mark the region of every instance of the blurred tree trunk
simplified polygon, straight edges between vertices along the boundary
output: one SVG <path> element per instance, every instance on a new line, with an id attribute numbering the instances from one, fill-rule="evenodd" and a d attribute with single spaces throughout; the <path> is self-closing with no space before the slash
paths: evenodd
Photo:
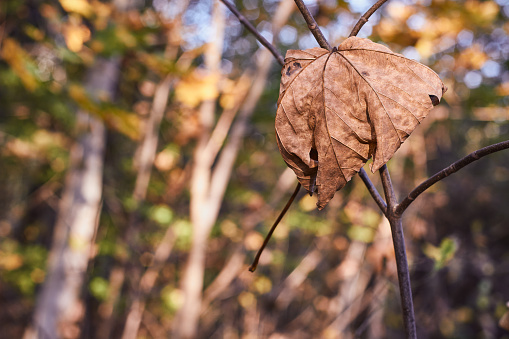
<path id="1" fill-rule="evenodd" d="M 70 154 L 71 162 L 60 204 L 54 232 L 53 242 L 48 259 L 46 278 L 38 297 L 33 318 L 33 325 L 26 330 L 24 338 L 77 338 L 80 332 L 79 323 L 83 317 L 84 309 L 80 296 L 97 228 L 101 205 L 103 169 L 105 141 L 105 128 L 103 122 L 83 111 L 77 113 L 77 140 L 71 148 Z M 119 75 L 119 60 L 115 58 L 107 60 L 97 60 L 94 66 L 89 71 L 86 87 L 93 96 L 106 93 L 112 98 Z"/>
<path id="2" fill-rule="evenodd" d="M 193 338 L 197 336 L 198 325 L 202 304 L 206 252 L 209 235 L 217 218 L 235 160 L 237 156 L 249 120 L 263 91 L 273 58 L 268 50 L 262 49 L 257 61 L 256 75 L 250 90 L 243 103 L 239 115 L 228 136 L 228 141 L 223 147 L 217 160 L 214 165 L 215 155 L 207 152 L 214 121 L 215 100 L 203 102 L 200 109 L 202 132 L 194 156 L 194 166 L 191 182 L 191 208 L 190 215 L 193 228 L 193 238 L 189 256 L 181 283 L 181 288 L 184 295 L 184 304 L 178 312 L 174 322 L 172 338 Z M 223 5 L 216 1 L 214 6 L 213 27 L 215 40 L 210 44 L 208 49 L 205 53 L 205 62 L 210 73 L 218 72 L 221 58 L 224 23 Z M 281 28 L 286 23 L 294 7 L 292 0 L 286 0 L 281 2 L 273 18 L 273 36 L 277 36 Z"/>
<path id="3" fill-rule="evenodd" d="M 205 258 L 207 240 L 212 227 L 217 217 L 217 211 L 211 204 L 209 197 L 211 170 L 213 159 L 209 153 L 205 152 L 209 141 L 214 122 L 216 99 L 203 101 L 200 108 L 200 121 L 202 130 L 194 156 L 194 167 L 191 182 L 191 209 L 190 216 L 193 227 L 193 239 L 188 261 L 182 281 L 182 287 L 185 297 L 184 303 L 177 315 L 174 329 L 174 333 L 177 338 L 191 338 L 195 336 L 200 312 L 203 283 Z M 204 56 L 207 70 L 211 75 L 219 74 L 223 46 L 224 28 L 224 6 L 218 2 L 214 2 L 212 22 L 213 40 L 208 46 Z"/>
<path id="4" fill-rule="evenodd" d="M 137 209 L 129 215 L 128 227 L 126 233 L 126 241 L 127 245 L 136 247 L 138 240 L 140 228 L 139 217 L 137 210 L 146 197 L 152 169 L 157 149 L 159 128 L 166 108 L 173 79 L 171 75 L 167 75 L 157 86 L 154 97 L 151 112 L 147 124 L 147 129 L 143 140 L 138 151 L 138 172 L 133 193 L 133 200 Z M 127 317 L 122 337 L 124 339 L 134 339 L 136 337 L 141 320 L 144 307 L 144 299 L 149 287 L 145 287 L 146 283 L 140 282 L 140 268 L 136 265 L 130 272 L 132 284 L 131 297 L 131 305 Z M 166 254 L 160 254 L 157 256 L 158 251 L 156 251 L 156 257 L 163 257 L 157 261 L 160 262 L 166 260 L 170 253 L 171 249 L 172 237 L 171 228 L 169 228 L 167 234 L 163 239 L 162 246 L 164 248 L 169 247 Z M 122 281 L 124 280 L 125 262 L 120 269 L 122 272 Z M 108 339 L 111 326 L 108 329 L 108 335 L 105 333 L 98 333 Z M 167 58 L 171 60 L 174 55 L 170 55 L 166 53 Z M 146 288 L 139 288 L 138 284 Z M 118 295 L 119 289 L 116 290 Z"/>
<path id="5" fill-rule="evenodd" d="M 145 202 L 158 145 L 160 126 L 164 116 L 175 78 L 173 74 L 168 74 L 160 80 L 156 87 L 151 106 L 150 114 L 147 120 L 143 137 L 135 154 L 135 165 L 137 173 L 132 196 L 135 208 L 129 214 L 123 242 L 130 248 L 136 248 L 141 227 L 138 209 Z M 146 279 L 150 279 L 154 276 L 153 269 L 149 269 L 141 277 L 141 269 L 135 264 L 127 274 L 131 286 L 130 295 L 130 306 L 125 323 L 122 338 L 127 339 L 136 337 L 143 313 L 146 295 L 151 287 L 147 287 Z M 98 339 L 108 339 L 115 324 L 115 317 L 114 310 L 119 298 L 126 279 L 127 264 L 130 259 L 126 257 L 111 270 L 109 282 L 110 292 L 106 300 L 102 303 L 100 316 L 103 320 L 95 332 Z M 172 20 L 173 30 L 166 32 L 168 42 L 165 51 L 165 60 L 177 60 L 178 47 L 175 40 L 180 40 L 179 33 L 182 17 L 178 17 Z M 172 248 L 172 233 L 170 228 L 155 252 L 155 258 L 161 250 L 166 254 L 158 256 L 169 256 L 170 252 L 164 252 L 168 247 Z M 189 1 L 182 0 L 182 12 L 187 6 Z M 184 65 L 181 69 L 186 69 L 191 65 Z"/>

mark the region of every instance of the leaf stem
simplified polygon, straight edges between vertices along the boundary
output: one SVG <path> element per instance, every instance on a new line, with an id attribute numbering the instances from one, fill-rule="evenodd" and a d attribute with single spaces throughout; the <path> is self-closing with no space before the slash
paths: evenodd
<path id="1" fill-rule="evenodd" d="M 406 252 L 405 243 L 402 225 L 401 216 L 394 213 L 394 208 L 397 203 L 395 194 L 387 166 L 383 165 L 380 170 L 381 179 L 385 194 L 387 203 L 387 217 L 390 223 L 395 253 L 402 308 L 404 326 L 407 339 L 416 339 L 416 327 L 413 303 L 410 278 Z"/>
<path id="2" fill-rule="evenodd" d="M 356 36 L 362 27 L 367 23 L 370 16 L 376 12 L 384 3 L 388 1 L 389 0 L 379 0 L 363 15 L 361 17 L 356 24 L 352 30 L 349 36 L 349 37 Z"/>
<path id="3" fill-rule="evenodd" d="M 306 22 L 309 29 L 321 47 L 330 51 L 332 48 L 329 43 L 324 36 L 315 20 L 309 11 L 309 10 L 302 0 L 294 0 L 296 4 L 303 16 Z"/>
<path id="4" fill-rule="evenodd" d="M 396 206 L 394 213 L 397 215 L 402 215 L 403 213 L 414 200 L 422 193 L 439 181 L 458 171 L 469 164 L 480 159 L 481 158 L 492 153 L 504 150 L 509 148 L 509 140 L 487 146 L 473 152 L 440 171 L 420 184 L 407 195 L 400 204 Z"/>
<path id="5" fill-rule="evenodd" d="M 385 202 L 369 178 L 366 172 L 362 167 L 359 172 L 359 175 L 367 188 L 372 197 L 379 207 L 382 212 L 387 216 L 387 206 Z"/>
<path id="6" fill-rule="evenodd" d="M 271 52 L 278 62 L 279 64 L 284 65 L 284 59 L 283 57 L 270 42 L 265 39 L 256 29 L 237 9 L 233 4 L 226 0 L 219 0 L 225 4 L 229 9 L 239 20 L 255 37 L 257 40 Z"/>
<path id="7" fill-rule="evenodd" d="M 294 192 L 272 226 L 263 243 L 256 255 L 251 266 L 249 267 L 249 271 L 253 272 L 255 271 L 259 261 L 261 255 L 277 226 L 286 213 L 289 208 L 293 202 L 299 191 L 301 187 L 300 181 L 296 187 Z"/>

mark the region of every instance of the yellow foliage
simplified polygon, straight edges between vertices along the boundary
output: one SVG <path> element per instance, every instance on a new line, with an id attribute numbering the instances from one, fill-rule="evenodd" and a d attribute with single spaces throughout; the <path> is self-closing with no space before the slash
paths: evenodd
<path id="1" fill-rule="evenodd" d="M 475 44 L 461 52 L 456 61 L 456 65 L 463 68 L 476 70 L 481 68 L 488 59 L 487 55 L 483 52 L 482 47 L 477 44 Z"/>
<path id="2" fill-rule="evenodd" d="M 390 2 L 388 5 L 387 9 L 389 16 L 402 23 L 403 22 L 407 20 L 411 15 L 415 13 L 415 7 L 406 5 L 400 2 Z"/>
<path id="3" fill-rule="evenodd" d="M 382 19 L 378 25 L 376 27 L 377 32 L 384 41 L 391 41 L 395 35 L 399 32 L 400 32 L 399 26 L 395 24 L 392 20 L 384 19 Z"/>
<path id="4" fill-rule="evenodd" d="M 101 53 L 104 49 L 104 47 L 105 47 L 103 42 L 96 40 L 94 40 L 89 43 L 89 48 L 90 46 L 91 50 L 97 53 Z"/>
<path id="5" fill-rule="evenodd" d="M 218 86 L 218 82 L 220 78 L 220 74 L 216 73 L 205 75 L 201 74 L 197 70 L 182 79 L 177 85 L 175 89 L 175 96 L 178 101 L 190 107 L 197 107 L 202 101 L 215 99 L 219 95 Z"/>
<path id="6" fill-rule="evenodd" d="M 244 308 L 249 308 L 253 307 L 256 303 L 256 298 L 252 293 L 243 291 L 245 292 L 241 292 L 238 297 L 239 304 Z"/>
<path id="7" fill-rule="evenodd" d="M 0 267 L 8 271 L 17 269 L 23 265 L 23 258 L 18 254 L 8 254 L 2 253 L 0 252 L 3 255 L 0 255 Z"/>
<path id="8" fill-rule="evenodd" d="M 316 194 L 312 196 L 306 194 L 299 202 L 299 206 L 303 211 L 308 212 L 317 209 L 316 202 L 317 204 L 317 196 Z"/>
<path id="9" fill-rule="evenodd" d="M 69 49 L 74 52 L 79 52 L 82 48 L 84 43 L 90 39 L 91 34 L 89 29 L 81 22 L 81 17 L 71 16 L 69 21 L 63 25 L 63 32 L 64 38 Z"/>
<path id="10" fill-rule="evenodd" d="M 247 250 L 257 250 L 262 244 L 264 239 L 262 235 L 259 233 L 255 231 L 250 231 L 246 236 L 244 240 L 244 244 Z"/>
<path id="11" fill-rule="evenodd" d="M 86 0 L 59 0 L 60 3 L 64 10 L 68 12 L 76 13 L 88 18 L 92 15 L 92 7 L 90 3 Z"/>
<path id="12" fill-rule="evenodd" d="M 256 277 L 254 282 L 253 285 L 256 291 L 260 294 L 264 294 L 268 292 L 272 289 L 272 284 L 271 280 L 264 276 L 260 276 Z"/>
<path id="13" fill-rule="evenodd" d="M 71 234 L 69 238 L 68 242 L 70 249 L 74 252 L 80 252 L 87 251 L 89 248 L 89 241 L 78 234 Z"/>
<path id="14" fill-rule="evenodd" d="M 497 95 L 502 96 L 509 96 L 509 82 L 504 82 L 496 87 L 496 91 Z"/>
<path id="15" fill-rule="evenodd" d="M 241 239 L 242 233 L 235 223 L 230 220 L 224 220 L 220 225 L 221 233 L 225 236 L 233 240 L 233 241 L 237 241 Z"/>
<path id="16" fill-rule="evenodd" d="M 428 38 L 422 38 L 420 39 L 419 39 L 415 46 L 415 47 L 419 53 L 423 58 L 429 58 L 433 53 L 434 45 L 434 41 Z"/>
<path id="17" fill-rule="evenodd" d="M 95 14 L 96 15 L 94 19 L 94 27 L 98 30 L 102 30 L 106 28 L 107 24 L 112 12 L 112 4 L 110 3 L 104 3 L 100 1 L 93 1 L 92 3 L 92 7 Z"/>
<path id="18" fill-rule="evenodd" d="M 140 139 L 140 131 L 143 127 L 139 118 L 136 114 L 114 107 L 110 107 L 106 102 L 102 104 L 92 101 L 83 87 L 75 84 L 69 86 L 69 96 L 84 110 L 99 117 L 111 128 L 125 135 L 134 140 Z"/>
<path id="19" fill-rule="evenodd" d="M 439 17 L 435 19 L 428 18 L 427 22 L 424 26 L 421 32 L 422 37 L 432 40 L 440 37 L 444 35 L 455 35 L 459 32 L 465 27 L 463 22 L 460 17 L 456 16 L 451 16 L 449 17 Z"/>
<path id="20" fill-rule="evenodd" d="M 248 76 L 243 76 L 236 82 L 227 78 L 222 81 L 222 93 L 221 97 L 219 101 L 220 105 L 225 109 L 230 109 L 234 108 L 239 101 L 239 99 L 243 98 L 247 92 L 251 83 L 251 82 Z"/>
<path id="21" fill-rule="evenodd" d="M 5 144 L 3 151 L 7 154 L 20 158 L 27 159 L 41 159 L 47 155 L 49 149 L 56 147 L 64 147 L 69 142 L 61 133 L 53 132 L 47 130 L 41 129 L 34 132 L 30 140 L 25 140 L 18 138 L 9 139 Z"/>
<path id="22" fill-rule="evenodd" d="M 81 106 L 88 104 L 89 99 L 84 88 L 81 86 L 75 84 L 71 84 L 69 87 L 69 96 Z"/>
<path id="23" fill-rule="evenodd" d="M 496 122 L 504 121 L 504 122 L 509 120 L 509 108 L 503 107 L 479 107 L 473 109 L 473 114 L 476 120 L 485 121 L 498 121 Z"/>
<path id="24" fill-rule="evenodd" d="M 9 38 L 5 38 L 2 45 L 2 49 L 0 55 L 9 65 L 17 76 L 19 77 L 22 83 L 26 89 L 32 92 L 38 87 L 38 82 L 35 76 L 30 72 L 26 66 L 34 63 L 26 51 L 13 39 Z"/>
<path id="25" fill-rule="evenodd" d="M 476 21 L 487 23 L 491 22 L 495 19 L 498 14 L 500 10 L 498 4 L 493 1 L 484 1 L 482 2 L 474 0 L 470 0 L 465 3 L 465 7 L 470 14 L 476 19 Z"/>
<path id="26" fill-rule="evenodd" d="M 132 35 L 127 27 L 120 25 L 116 27 L 115 34 L 119 41 L 123 43 L 126 47 L 132 48 L 136 46 L 136 38 Z"/>
<path id="27" fill-rule="evenodd" d="M 117 109 L 106 109 L 101 109 L 99 115 L 103 117 L 108 127 L 112 128 L 134 140 L 138 140 L 140 137 L 140 131 L 143 127 L 138 116 L 130 112 Z"/>
<path id="28" fill-rule="evenodd" d="M 38 284 L 43 282 L 45 278 L 46 273 L 42 270 L 39 268 L 35 268 L 30 274 L 30 276 L 33 282 Z"/>
<path id="29" fill-rule="evenodd" d="M 178 154 L 170 149 L 164 149 L 164 150 L 157 154 L 157 155 L 154 161 L 154 164 L 157 169 L 161 171 L 168 171 L 172 169 L 175 165 L 177 160 Z"/>
<path id="30" fill-rule="evenodd" d="M 41 30 L 34 26 L 30 24 L 27 24 L 23 29 L 25 33 L 26 34 L 31 38 L 37 41 L 40 41 L 44 39 L 45 35 L 45 33 Z"/>
<path id="31" fill-rule="evenodd" d="M 5 152 L 10 155 L 13 155 L 19 158 L 31 158 L 38 155 L 33 144 L 30 143 L 30 142 L 15 138 L 15 139 L 10 140 L 5 144 L 4 151 Z"/>

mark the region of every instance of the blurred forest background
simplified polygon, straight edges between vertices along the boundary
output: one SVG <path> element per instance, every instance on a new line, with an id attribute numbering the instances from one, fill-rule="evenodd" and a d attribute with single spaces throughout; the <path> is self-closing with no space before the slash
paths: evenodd
<path id="1" fill-rule="evenodd" d="M 358 176 L 339 192 L 324 211 L 317 212 L 315 198 L 301 193 L 273 236 L 255 274 L 246 270 L 266 233 L 296 185 L 295 175 L 287 169 L 278 151 L 273 128 L 281 69 L 274 59 L 218 0 L 1 0 L 0 9 L 0 338 L 402 338 L 403 330 L 392 241 L 389 227 Z M 509 139 L 509 1 L 391 0 L 372 16 L 359 34 L 433 68 L 449 88 L 442 101 L 388 163 L 397 193 L 402 196 L 427 177 L 480 147 Z M 471 165 L 427 191 L 410 207 L 404 218 L 419 338 L 509 338 L 509 320 L 503 321 L 509 299 L 509 153 L 500 151 Z M 292 0 L 236 0 L 235 5 L 254 26 L 281 51 L 318 47 Z M 373 4 L 365 0 L 307 0 L 307 4 L 330 43 L 336 46 L 346 38 L 360 15 Z M 370 177 L 379 186 L 378 173 Z"/>

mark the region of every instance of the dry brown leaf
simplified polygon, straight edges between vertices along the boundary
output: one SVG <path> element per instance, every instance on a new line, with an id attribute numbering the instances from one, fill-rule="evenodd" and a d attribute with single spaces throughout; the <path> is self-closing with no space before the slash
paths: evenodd
<path id="1" fill-rule="evenodd" d="M 276 121 L 276 132 L 279 149 L 287 165 L 293 169 L 302 185 L 310 192 L 318 192 L 318 209 L 324 208 L 336 191 L 340 189 L 356 174 L 369 158 L 373 157 L 372 172 L 376 171 L 390 159 L 403 142 L 434 106 L 438 104 L 446 88 L 436 73 L 429 68 L 392 51 L 384 46 L 363 38 L 351 37 L 331 52 L 321 48 L 287 51 L 282 74 Z"/>

